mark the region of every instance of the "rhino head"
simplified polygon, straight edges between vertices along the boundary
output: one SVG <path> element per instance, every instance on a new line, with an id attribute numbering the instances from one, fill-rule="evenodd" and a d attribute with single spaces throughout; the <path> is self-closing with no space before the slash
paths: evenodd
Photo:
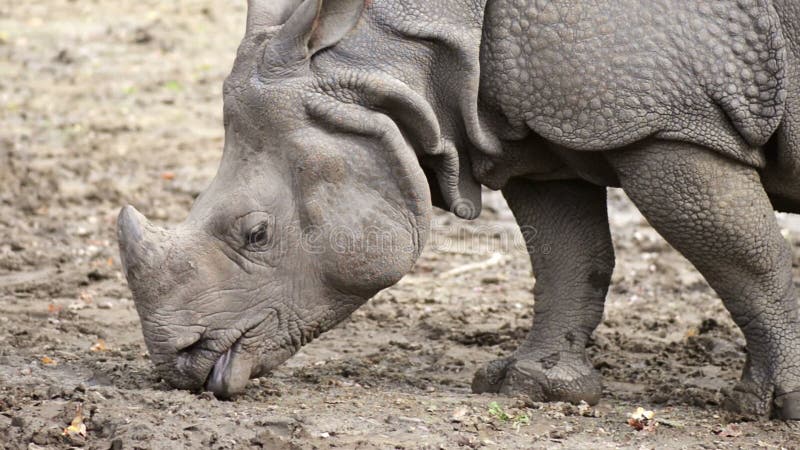
<path id="1" fill-rule="evenodd" d="M 340 322 L 379 291 L 395 283 L 411 269 L 425 243 L 431 215 L 431 189 L 403 123 L 409 121 L 431 130 L 425 139 L 442 141 L 430 108 L 405 86 L 388 78 L 379 81 L 325 63 L 325 51 L 365 28 L 364 10 L 372 6 L 363 0 L 249 1 L 247 32 L 224 88 L 225 147 L 217 175 L 196 201 L 186 221 L 169 229 L 154 226 L 130 205 L 119 213 L 118 232 L 123 267 L 134 298 L 149 353 L 160 375 L 175 388 L 209 390 L 225 398 L 242 391 L 250 378 L 265 375 L 321 333 Z M 461 208 L 460 216 L 476 215 L 474 208 Z M 457 169 L 458 159 L 443 166 Z"/>

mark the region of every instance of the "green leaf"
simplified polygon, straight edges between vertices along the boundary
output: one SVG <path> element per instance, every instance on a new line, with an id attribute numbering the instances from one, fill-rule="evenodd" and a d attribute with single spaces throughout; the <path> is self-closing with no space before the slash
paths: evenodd
<path id="1" fill-rule="evenodd" d="M 178 81 L 174 80 L 170 80 L 165 83 L 164 86 L 167 89 L 174 92 L 178 92 L 182 90 L 183 88 L 181 84 Z"/>

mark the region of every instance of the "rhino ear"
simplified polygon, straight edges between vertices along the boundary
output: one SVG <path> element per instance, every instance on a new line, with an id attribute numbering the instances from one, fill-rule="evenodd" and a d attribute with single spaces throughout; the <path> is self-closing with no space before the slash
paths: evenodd
<path id="1" fill-rule="evenodd" d="M 303 0 L 248 0 L 247 29 L 247 34 L 251 34 L 259 30 L 284 24 L 301 3 Z"/>
<path id="2" fill-rule="evenodd" d="M 267 72 L 303 61 L 307 60 L 316 53 L 337 43 L 357 25 L 365 6 L 365 0 L 305 0 L 296 9 L 287 20 L 279 32 L 266 48 L 263 63 Z"/>
<path id="3" fill-rule="evenodd" d="M 365 4 L 365 0 L 310 0 L 317 4 L 318 12 L 316 19 L 312 24 L 307 43 L 306 54 L 310 56 L 337 43 L 356 26 L 362 14 Z"/>

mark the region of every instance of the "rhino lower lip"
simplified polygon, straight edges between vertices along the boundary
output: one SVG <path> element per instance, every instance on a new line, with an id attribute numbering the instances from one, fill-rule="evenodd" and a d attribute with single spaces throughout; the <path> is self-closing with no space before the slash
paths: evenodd
<path id="1" fill-rule="evenodd" d="M 241 336 L 229 349 L 218 358 L 209 374 L 205 383 L 205 389 L 216 393 L 225 392 L 228 384 L 232 375 L 233 364 L 239 350 L 241 340 Z"/>
<path id="2" fill-rule="evenodd" d="M 232 347 L 217 360 L 209 376 L 207 384 L 222 384 L 224 375 L 229 366 L 232 357 L 233 349 Z"/>

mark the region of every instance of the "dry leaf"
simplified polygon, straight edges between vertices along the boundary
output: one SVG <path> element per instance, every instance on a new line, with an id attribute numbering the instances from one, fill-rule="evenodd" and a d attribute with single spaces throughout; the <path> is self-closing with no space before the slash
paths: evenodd
<path id="1" fill-rule="evenodd" d="M 57 365 L 57 362 L 51 358 L 47 356 L 43 356 L 40 360 L 42 364 L 47 365 Z"/>
<path id="2" fill-rule="evenodd" d="M 462 406 L 455 409 L 450 418 L 451 422 L 459 423 L 464 421 L 470 412 L 469 408 L 465 406 Z"/>
<path id="3" fill-rule="evenodd" d="M 741 429 L 739 425 L 735 423 L 731 423 L 723 428 L 713 430 L 713 433 L 722 437 L 738 437 L 742 435 Z"/>
<path id="4" fill-rule="evenodd" d="M 658 422 L 654 420 L 655 414 L 653 411 L 647 410 L 639 406 L 634 413 L 629 414 L 628 423 L 629 425 L 638 431 L 654 432 L 658 425 Z"/>
<path id="5" fill-rule="evenodd" d="M 92 303 L 93 302 L 93 298 L 92 294 L 87 291 L 82 291 L 79 296 L 80 300 L 87 304 L 87 305 Z"/>
<path id="6" fill-rule="evenodd" d="M 98 339 L 98 340 L 95 344 L 91 346 L 90 350 L 93 352 L 100 352 L 107 351 L 108 349 L 104 340 L 105 339 Z"/>
<path id="7" fill-rule="evenodd" d="M 580 416 L 587 417 L 599 417 L 597 412 L 585 401 L 581 400 L 580 404 L 577 407 L 577 411 Z"/>
<path id="8" fill-rule="evenodd" d="M 88 308 L 89 306 L 86 302 L 77 301 L 69 304 L 67 307 L 70 311 L 76 311 Z"/>
<path id="9" fill-rule="evenodd" d="M 87 432 L 85 424 L 83 423 L 82 406 L 83 405 L 79 404 L 76 410 L 76 414 L 70 425 L 63 430 L 63 435 L 72 435 L 76 434 L 81 436 L 85 438 L 87 436 Z"/>

